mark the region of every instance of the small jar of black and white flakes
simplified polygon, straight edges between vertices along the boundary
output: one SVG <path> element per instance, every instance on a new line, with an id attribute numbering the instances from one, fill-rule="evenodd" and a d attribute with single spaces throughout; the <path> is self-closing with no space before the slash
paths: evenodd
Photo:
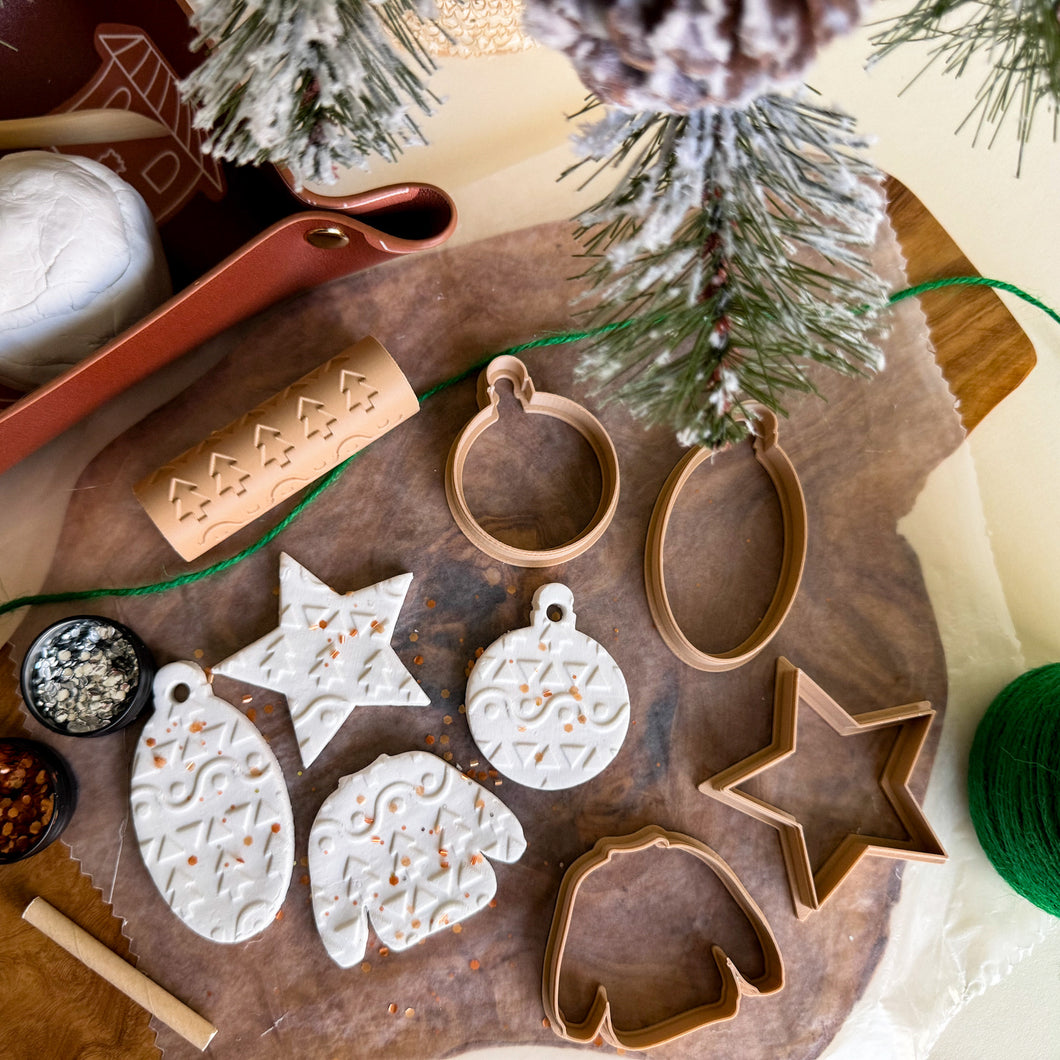
<path id="1" fill-rule="evenodd" d="M 124 625 L 102 616 L 80 615 L 58 621 L 41 632 L 27 652 L 21 667 L 21 694 L 31 714 L 48 729 L 64 735 L 94 737 L 121 729 L 132 722 L 150 700 L 155 664 L 143 640 Z"/>

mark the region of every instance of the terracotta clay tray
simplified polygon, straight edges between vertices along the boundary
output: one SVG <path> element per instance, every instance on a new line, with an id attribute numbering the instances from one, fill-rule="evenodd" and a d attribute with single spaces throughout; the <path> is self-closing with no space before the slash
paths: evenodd
<path id="1" fill-rule="evenodd" d="M 223 166 L 202 151 L 203 134 L 192 127 L 192 111 L 180 98 L 176 83 L 199 59 L 187 49 L 192 33 L 180 4 L 149 5 L 151 12 L 118 0 L 68 4 L 59 0 L 41 21 L 30 4 L 0 7 L 0 38 L 16 50 L 5 61 L 5 90 L 0 117 L 27 117 L 41 113 L 112 107 L 140 113 L 166 125 L 172 135 L 155 139 L 62 146 L 62 151 L 93 159 L 114 169 L 142 195 L 157 222 L 178 293 L 149 316 L 52 381 L 24 396 L 5 390 L 9 405 L 0 412 L 0 473 L 138 381 L 232 325 L 293 294 L 332 279 L 444 242 L 455 228 L 455 209 L 447 194 L 428 184 L 393 185 L 346 198 L 301 193 L 285 169 Z M 55 48 L 63 50 L 63 69 L 52 78 Z"/>

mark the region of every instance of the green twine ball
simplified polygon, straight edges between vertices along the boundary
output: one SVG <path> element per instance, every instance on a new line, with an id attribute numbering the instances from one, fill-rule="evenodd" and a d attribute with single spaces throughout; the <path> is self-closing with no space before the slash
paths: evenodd
<path id="1" fill-rule="evenodd" d="M 1060 664 L 1050 664 L 1025 673 L 1002 690 L 987 711 L 977 729 L 969 759 L 968 791 L 971 815 L 981 846 L 998 872 L 1013 889 L 1046 912 L 1060 917 Z"/>

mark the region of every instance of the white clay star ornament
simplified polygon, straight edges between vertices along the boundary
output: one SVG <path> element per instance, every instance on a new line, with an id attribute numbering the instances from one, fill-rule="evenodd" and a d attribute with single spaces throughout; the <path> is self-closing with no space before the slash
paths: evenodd
<path id="1" fill-rule="evenodd" d="M 310 766 L 357 705 L 427 706 L 431 702 L 389 644 L 413 576 L 409 572 L 345 594 L 337 593 L 285 553 L 280 556 L 280 622 L 274 630 L 212 667 L 214 673 L 285 694 L 304 766 Z"/>

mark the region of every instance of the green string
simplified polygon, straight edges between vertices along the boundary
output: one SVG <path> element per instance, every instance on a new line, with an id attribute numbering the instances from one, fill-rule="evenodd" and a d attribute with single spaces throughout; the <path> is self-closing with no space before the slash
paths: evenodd
<path id="1" fill-rule="evenodd" d="M 334 484 L 360 453 L 356 453 L 338 465 L 319 480 L 281 521 L 256 541 L 231 557 L 201 569 L 145 585 L 130 587 L 112 587 L 21 596 L 0 604 L 0 616 L 23 607 L 52 603 L 80 601 L 106 597 L 130 597 L 156 594 L 197 582 L 229 569 L 266 547 L 324 492 Z M 431 387 L 417 399 L 421 405 L 436 395 L 475 374 L 498 356 L 519 354 L 529 350 L 568 344 L 595 337 L 639 323 L 639 317 L 612 322 L 590 329 L 547 336 L 510 347 L 480 359 L 461 372 Z M 1045 312 L 1060 325 L 1060 315 L 1042 302 L 1011 284 L 982 277 L 951 277 L 919 284 L 889 295 L 888 303 L 892 305 L 906 298 L 947 286 L 990 286 L 1014 294 Z"/>
<path id="2" fill-rule="evenodd" d="M 969 757 L 968 790 L 970 813 L 979 841 L 993 866 L 1015 891 L 1053 916 L 1060 916 L 1060 801 L 1056 792 L 1060 771 L 1060 664 L 1053 663 L 1025 673 L 1003 689 L 985 713 L 977 729 Z"/>

